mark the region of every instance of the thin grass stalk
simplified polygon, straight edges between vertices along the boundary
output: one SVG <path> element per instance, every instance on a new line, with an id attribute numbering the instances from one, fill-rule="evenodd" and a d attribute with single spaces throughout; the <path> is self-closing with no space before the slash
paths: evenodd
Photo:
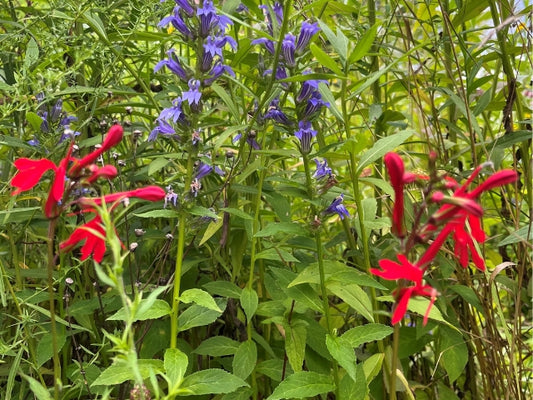
<path id="1" fill-rule="evenodd" d="M 47 250 L 48 254 L 47 265 L 47 281 L 49 297 L 49 306 L 51 329 L 52 342 L 53 362 L 54 390 L 54 400 L 58 400 L 60 395 L 61 387 L 60 388 L 61 374 L 61 365 L 59 357 L 59 352 L 57 338 L 57 330 L 55 316 L 55 301 L 54 282 L 53 275 L 55 268 L 54 254 L 55 254 L 54 248 L 55 234 L 57 223 L 57 218 L 49 220 L 47 243 Z"/>

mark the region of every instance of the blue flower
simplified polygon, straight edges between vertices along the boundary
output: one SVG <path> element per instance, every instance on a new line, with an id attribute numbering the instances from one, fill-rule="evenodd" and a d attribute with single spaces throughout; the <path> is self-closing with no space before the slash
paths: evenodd
<path id="1" fill-rule="evenodd" d="M 205 79 L 203 83 L 205 87 L 210 85 L 224 73 L 226 73 L 235 78 L 235 74 L 231 67 L 228 66 L 224 64 L 219 60 L 217 60 L 214 65 L 210 72 L 210 76 L 206 79 Z"/>
<path id="2" fill-rule="evenodd" d="M 154 72 L 158 72 L 164 65 L 168 68 L 181 79 L 185 82 L 187 82 L 187 74 L 183 67 L 182 67 L 180 62 L 178 58 L 175 54 L 175 49 L 171 49 L 167 51 L 169 58 L 160 61 L 156 64 L 154 68 Z"/>
<path id="3" fill-rule="evenodd" d="M 196 179 L 200 180 L 201 179 L 213 171 L 213 167 L 211 165 L 201 162 L 197 166 L 195 178 Z"/>
<path id="4" fill-rule="evenodd" d="M 299 130 L 295 131 L 295 135 L 300 141 L 300 149 L 303 154 L 308 154 L 311 150 L 311 140 L 317 135 L 317 131 L 313 130 L 309 121 L 299 121 Z"/>
<path id="5" fill-rule="evenodd" d="M 311 98 L 315 93 L 319 93 L 318 89 L 321 82 L 327 84 L 327 80 L 319 80 L 309 79 L 311 80 L 303 81 L 301 89 L 297 97 L 297 103 L 301 103 Z M 312 71 L 304 71 L 304 75 L 310 74 Z"/>
<path id="6" fill-rule="evenodd" d="M 200 37 L 206 37 L 208 36 L 213 25 L 217 24 L 219 21 L 215 8 L 212 1 L 208 0 L 204 0 L 203 7 L 199 7 L 197 10 L 197 15 L 200 21 L 199 32 Z"/>
<path id="7" fill-rule="evenodd" d="M 302 25 L 298 38 L 296 42 L 296 52 L 298 53 L 302 52 L 302 50 L 306 48 L 309 43 L 311 39 L 316 33 L 320 31 L 317 23 L 312 24 L 306 21 Z"/>
<path id="8" fill-rule="evenodd" d="M 63 103 L 62 99 L 58 99 L 56 103 L 52 108 L 49 118 L 51 122 L 56 122 L 59 118 L 61 114 L 62 110 L 62 103 Z"/>
<path id="9" fill-rule="evenodd" d="M 151 132 L 148 138 L 148 141 L 155 141 L 157 138 L 159 134 L 161 134 L 165 136 L 174 137 L 179 140 L 179 135 L 177 135 L 174 129 L 166 120 L 162 119 L 158 119 L 158 126 L 155 127 Z"/>
<path id="10" fill-rule="evenodd" d="M 26 142 L 31 146 L 36 147 L 40 145 L 40 142 L 36 136 L 34 136 L 34 138 Z"/>
<path id="11" fill-rule="evenodd" d="M 337 213 L 341 219 L 341 220 L 345 218 L 346 217 L 350 217 L 350 215 L 348 211 L 344 205 L 342 204 L 344 195 L 342 194 L 338 196 L 337 196 L 330 205 L 325 211 L 327 213 Z"/>
<path id="12" fill-rule="evenodd" d="M 170 185 L 166 187 L 167 191 L 164 201 L 164 208 L 166 208 L 169 203 L 171 203 L 175 206 L 177 206 L 177 204 L 178 194 L 174 192 L 171 186 Z"/>
<path id="13" fill-rule="evenodd" d="M 189 39 L 194 39 L 194 35 L 189 28 L 185 22 L 181 17 L 180 12 L 179 14 L 180 7 L 175 7 L 174 10 L 173 15 L 168 16 L 164 18 L 159 22 L 157 26 L 161 28 L 162 27 L 167 26 L 170 22 L 174 27 L 174 28 L 184 36 L 186 40 Z"/>
<path id="14" fill-rule="evenodd" d="M 317 91 L 313 91 L 311 96 L 308 100 L 305 108 L 301 116 L 299 116 L 301 120 L 311 120 L 315 115 L 319 113 L 324 106 L 329 107 L 329 103 L 323 101 L 321 94 Z"/>
<path id="15" fill-rule="evenodd" d="M 285 63 L 289 67 L 293 67 L 296 65 L 295 58 L 295 36 L 290 33 L 287 33 L 282 41 L 282 47 L 281 49 Z"/>
<path id="16" fill-rule="evenodd" d="M 194 14 L 194 9 L 190 3 L 189 4 L 188 0 L 175 0 L 176 3 L 179 8 L 184 11 L 184 12 L 188 17 L 192 17 Z"/>
<path id="17" fill-rule="evenodd" d="M 264 45 L 268 52 L 269 51 L 273 56 L 275 53 L 275 48 L 274 43 L 272 40 L 265 38 L 260 38 L 252 41 L 251 44 L 255 45 L 256 44 Z"/>
<path id="18" fill-rule="evenodd" d="M 189 90 L 182 93 L 183 100 L 188 102 L 190 106 L 196 109 L 199 105 L 202 94 L 199 90 L 201 84 L 199 80 L 193 78 L 188 81 Z"/>
<path id="19" fill-rule="evenodd" d="M 313 173 L 313 178 L 318 179 L 316 180 L 321 180 L 325 177 L 331 177 L 332 175 L 332 169 L 328 167 L 328 162 L 324 159 L 321 163 L 316 157 L 314 160 L 316 164 L 316 170 L 314 174 Z"/>
<path id="20" fill-rule="evenodd" d="M 174 99 L 171 107 L 163 109 L 160 114 L 159 120 L 165 120 L 169 121 L 171 120 L 175 123 L 180 123 L 185 124 L 187 121 L 184 114 L 181 105 L 183 100 L 179 97 Z"/>
<path id="21" fill-rule="evenodd" d="M 246 141 L 252 148 L 256 150 L 260 150 L 261 148 L 260 144 L 257 142 L 256 137 L 256 133 L 255 131 L 251 131 L 247 134 Z M 242 134 L 238 134 L 233 138 L 232 142 L 235 143 L 241 139 L 242 138 Z"/>
<path id="22" fill-rule="evenodd" d="M 81 133 L 77 131 L 73 131 L 70 127 L 69 125 L 66 125 L 65 124 L 63 133 L 58 143 L 62 143 L 64 140 L 68 139 L 72 139 L 75 137 L 79 136 Z"/>
<path id="23" fill-rule="evenodd" d="M 277 122 L 283 124 L 289 125 L 292 123 L 279 107 L 279 100 L 280 99 L 276 98 L 271 103 L 267 112 L 264 116 L 265 119 L 272 119 Z"/>

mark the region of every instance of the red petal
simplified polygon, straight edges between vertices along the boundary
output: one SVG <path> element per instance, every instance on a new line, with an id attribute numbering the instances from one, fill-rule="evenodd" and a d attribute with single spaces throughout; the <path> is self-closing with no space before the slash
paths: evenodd
<path id="1" fill-rule="evenodd" d="M 400 294 L 400 298 L 394 309 L 391 322 L 393 325 L 401 321 L 405 314 L 407 310 L 409 300 L 412 294 L 414 287 L 410 287 L 412 288 L 407 288 L 402 290 Z"/>
<path id="2" fill-rule="evenodd" d="M 516 171 L 510 170 L 502 170 L 492 175 L 486 180 L 468 194 L 473 198 L 478 197 L 482 192 L 490 190 L 496 187 L 503 186 L 510 183 L 514 182 L 518 179 L 518 175 Z"/>
<path id="3" fill-rule="evenodd" d="M 56 169 L 56 165 L 51 161 L 47 159 L 33 160 L 25 158 L 19 158 L 14 163 L 15 167 L 19 170 L 10 182 L 11 186 L 18 188 L 11 194 L 14 195 L 32 188 L 37 184 L 45 172 L 51 169 Z"/>

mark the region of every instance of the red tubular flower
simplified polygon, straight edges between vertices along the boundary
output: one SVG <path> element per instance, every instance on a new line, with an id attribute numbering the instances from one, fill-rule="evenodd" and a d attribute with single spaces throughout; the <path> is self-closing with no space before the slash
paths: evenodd
<path id="1" fill-rule="evenodd" d="M 87 155 L 80 160 L 75 160 L 72 166 L 69 171 L 69 176 L 74 177 L 78 177 L 81 170 L 88 165 L 93 163 L 98 157 L 106 151 L 115 146 L 122 140 L 123 134 L 123 128 L 119 125 L 113 125 L 107 133 L 101 146 L 97 149 Z"/>
<path id="2" fill-rule="evenodd" d="M 85 241 L 81 248 L 81 259 L 82 261 L 86 259 L 92 254 L 94 260 L 100 263 L 102 260 L 106 250 L 105 241 L 105 230 L 100 216 L 97 216 L 89 222 L 75 229 L 68 239 L 60 244 L 61 251 L 67 252 L 73 249 L 78 244 L 83 241 Z"/>
<path id="3" fill-rule="evenodd" d="M 410 298 L 416 296 L 421 296 L 430 297 L 430 303 L 425 313 L 423 321 L 423 325 L 426 325 L 428 319 L 429 313 L 436 299 L 438 293 L 435 289 L 428 285 L 421 286 L 414 286 L 406 288 L 401 289 L 398 293 L 395 294 L 397 299 L 397 303 L 394 309 L 391 321 L 392 324 L 395 324 L 401 321 L 405 315 L 408 305 Z"/>
<path id="4" fill-rule="evenodd" d="M 45 172 L 51 169 L 55 171 L 57 166 L 51 161 L 47 159 L 33 160 L 26 158 L 20 158 L 14 161 L 14 165 L 18 170 L 18 171 L 9 184 L 17 189 L 11 195 L 15 195 L 33 188 L 39 181 Z"/>
<path id="5" fill-rule="evenodd" d="M 55 176 L 45 205 L 44 210 L 46 217 L 50 219 L 55 218 L 59 215 L 60 211 L 58 205 L 62 203 L 64 193 L 66 176 L 66 172 L 68 164 L 71 160 L 71 155 L 73 147 L 73 143 L 69 148 L 65 157 L 61 161 L 55 172 Z"/>
<path id="6" fill-rule="evenodd" d="M 399 254 L 397 257 L 400 263 L 397 263 L 387 259 L 380 260 L 379 263 L 381 270 L 375 269 L 370 269 L 371 273 L 388 280 L 405 279 L 413 282 L 417 285 L 421 284 L 423 275 L 423 271 L 416 265 L 411 264 L 403 254 Z"/>
<path id="7" fill-rule="evenodd" d="M 395 198 L 393 207 L 392 224 L 392 233 L 399 237 L 404 237 L 406 233 L 403 221 L 404 213 L 404 186 L 405 182 L 404 179 L 405 169 L 403 161 L 396 153 L 390 152 L 384 156 L 384 162 L 387 168 L 392 186 L 395 194 Z"/>
<path id="8" fill-rule="evenodd" d="M 103 197 L 103 201 L 106 203 L 110 203 L 120 201 L 126 198 L 138 198 L 149 201 L 158 201 L 164 199 L 166 192 L 161 188 L 157 186 L 149 186 L 129 191 L 113 193 Z M 95 205 L 102 205 L 102 198 L 81 198 L 78 203 L 84 208 L 89 208 Z"/>
<path id="9" fill-rule="evenodd" d="M 111 165 L 107 165 L 103 167 L 99 167 L 93 163 L 87 168 L 91 171 L 91 175 L 86 179 L 86 183 L 90 184 L 97 180 L 97 179 L 101 177 L 107 179 L 111 179 L 116 177 L 118 173 L 117 168 Z"/>

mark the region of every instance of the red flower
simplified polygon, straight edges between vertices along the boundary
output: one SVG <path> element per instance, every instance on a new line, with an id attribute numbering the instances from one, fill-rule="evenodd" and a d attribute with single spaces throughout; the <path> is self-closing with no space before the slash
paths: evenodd
<path id="1" fill-rule="evenodd" d="M 116 167 L 111 165 L 107 165 L 103 167 L 99 167 L 95 164 L 91 164 L 88 168 L 91 173 L 91 175 L 86 179 L 86 183 L 91 184 L 95 181 L 100 177 L 108 179 L 112 179 L 116 177 L 118 173 Z"/>
<path id="2" fill-rule="evenodd" d="M 20 158 L 14 161 L 14 166 L 19 170 L 12 179 L 10 185 L 17 188 L 11 195 L 15 195 L 33 188 L 39 181 L 45 172 L 51 169 L 55 171 L 57 166 L 51 161 L 47 159 L 33 160 L 26 158 Z"/>
<path id="3" fill-rule="evenodd" d="M 71 250 L 80 242 L 85 241 L 81 248 L 81 259 L 82 261 L 86 259 L 92 254 L 94 260 L 100 263 L 102 260 L 106 250 L 105 241 L 105 237 L 106 233 L 100 216 L 97 216 L 89 222 L 75 229 L 68 239 L 60 244 L 60 250 L 67 252 Z"/>
<path id="4" fill-rule="evenodd" d="M 149 201 L 158 201 L 164 199 L 166 192 L 161 188 L 157 186 L 150 186 L 136 189 L 129 191 L 113 193 L 105 196 L 103 198 L 82 198 L 78 201 L 80 205 L 85 208 L 90 208 L 96 205 L 102 205 L 102 199 L 106 203 L 110 203 L 120 201 L 126 198 L 130 198 L 134 197 Z"/>
<path id="5" fill-rule="evenodd" d="M 414 286 L 402 287 L 394 292 L 396 303 L 391 321 L 393 325 L 397 323 L 405 316 L 410 298 L 416 296 L 427 296 L 432 299 L 424 317 L 424 326 L 427 322 L 427 319 L 431 308 L 437 296 L 437 290 L 428 285 L 422 285 L 424 269 L 419 262 L 415 264 L 410 263 L 405 255 L 400 254 L 397 256 L 399 263 L 386 259 L 378 261 L 381 269 L 370 269 L 371 273 L 388 280 L 395 280 L 400 279 L 413 282 Z"/>
<path id="6" fill-rule="evenodd" d="M 60 205 L 63 201 L 64 190 L 65 188 L 66 172 L 69 161 L 70 163 L 73 146 L 72 144 L 68 150 L 66 155 L 61 161 L 58 167 L 56 168 L 54 180 L 51 187 L 44 210 L 46 217 L 50 219 L 54 218 L 58 216 L 60 212 L 58 205 Z"/>
<path id="7" fill-rule="evenodd" d="M 73 164 L 69 171 L 69 176 L 74 177 L 78 177 L 82 169 L 95 161 L 102 154 L 106 151 L 112 147 L 116 146 L 122 140 L 123 134 L 123 128 L 119 125 L 113 125 L 107 133 L 101 146 L 81 159 L 82 160 L 76 159 Z"/>
<path id="8" fill-rule="evenodd" d="M 392 226 L 392 233 L 400 238 L 406 236 L 406 230 L 404 224 L 404 188 L 405 184 L 413 182 L 417 176 L 411 173 L 406 173 L 403 161 L 400 156 L 393 152 L 389 152 L 384 157 L 384 161 L 388 171 L 392 187 L 394 188 L 395 198 L 393 207 Z"/>

